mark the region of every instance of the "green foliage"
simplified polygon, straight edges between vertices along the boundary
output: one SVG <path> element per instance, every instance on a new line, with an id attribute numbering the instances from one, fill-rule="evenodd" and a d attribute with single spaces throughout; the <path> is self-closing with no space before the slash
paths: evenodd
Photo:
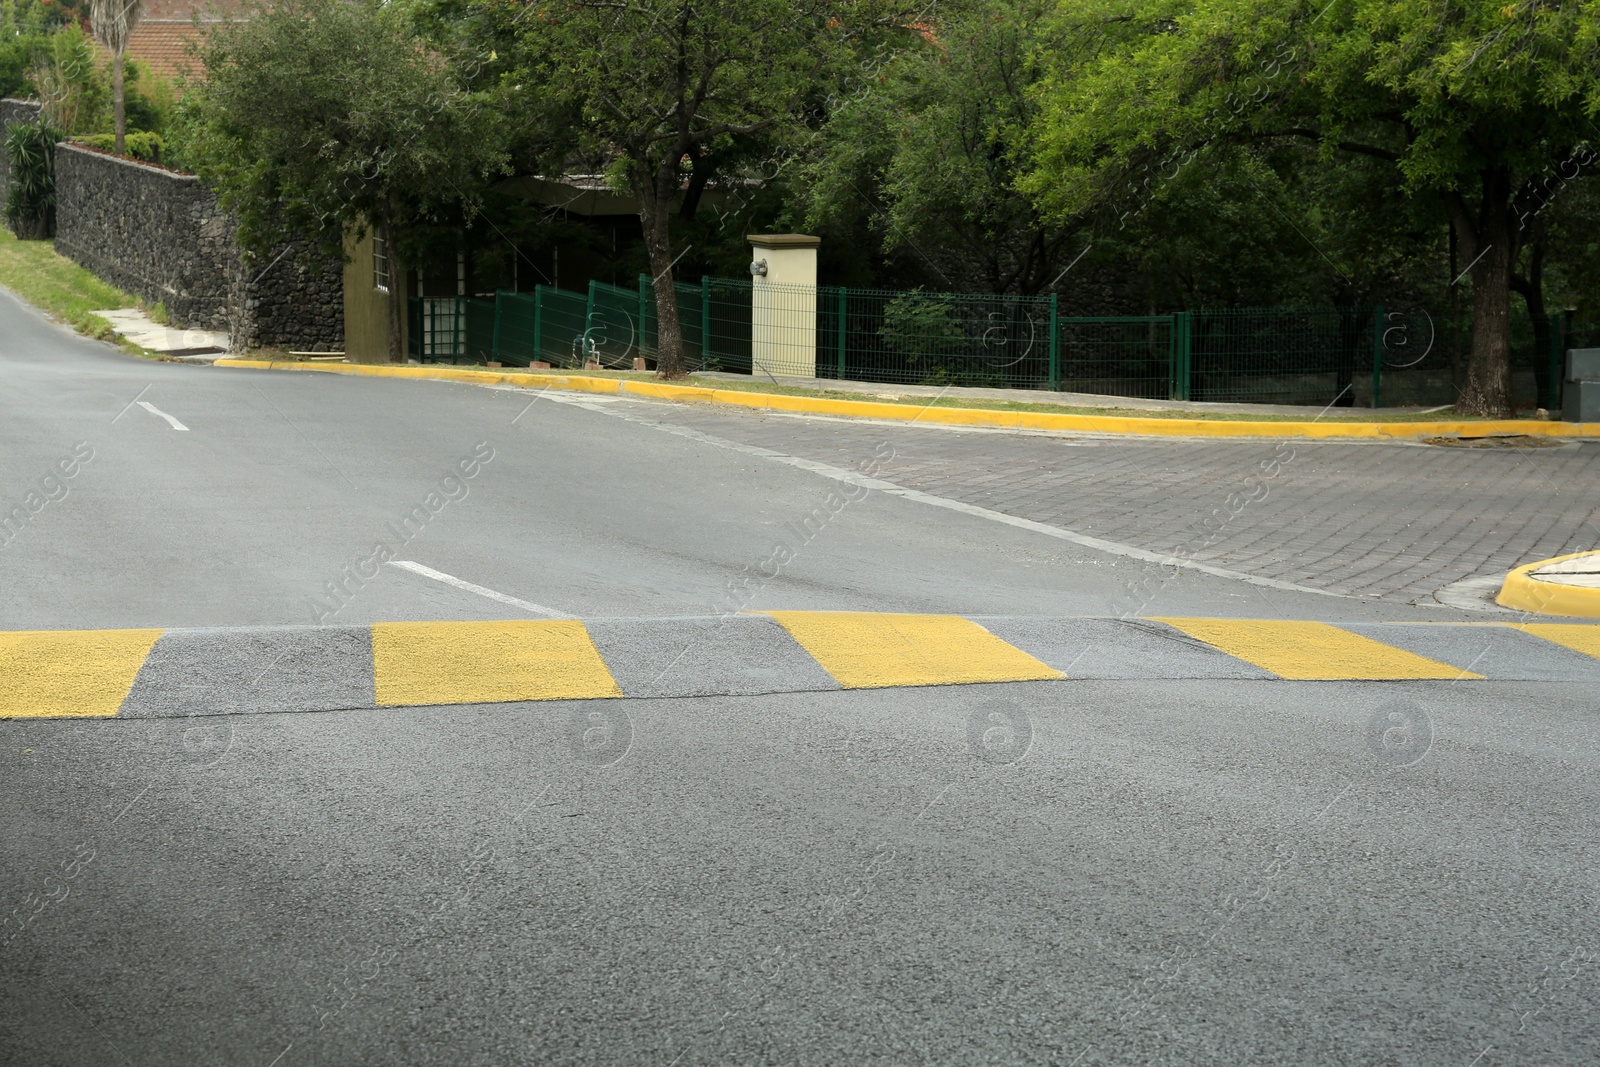
<path id="1" fill-rule="evenodd" d="M 1028 171 L 1021 184 L 1052 215 L 1065 219 L 1098 210 L 1110 214 L 1119 233 L 1156 201 L 1161 185 L 1197 160 L 1235 155 L 1248 143 L 1302 140 L 1317 147 L 1319 166 L 1333 166 L 1341 154 L 1382 161 L 1387 170 L 1344 185 L 1348 191 L 1389 188 L 1449 217 L 1470 267 L 1477 320 L 1463 406 L 1471 414 L 1505 414 L 1511 402 L 1505 303 L 1525 233 L 1510 220 L 1529 196 L 1529 178 L 1574 154 L 1594 136 L 1600 96 L 1596 59 L 1600 0 L 1557 3 L 1483 0 L 1188 0 L 1177 7 L 1165 0 L 1099 0 L 1062 7 L 1054 20 Z M 1345 225 L 1346 252 L 1372 251 L 1371 227 Z M 1339 182 L 1326 182 L 1316 191 L 1327 196 L 1337 218 Z"/>
<path id="2" fill-rule="evenodd" d="M 127 157 L 153 163 L 162 163 L 165 142 L 161 135 L 151 132 L 135 131 L 127 134 L 125 138 L 125 153 Z M 114 152 L 115 134 L 94 134 L 73 139 L 92 148 L 107 152 Z"/>
<path id="3" fill-rule="evenodd" d="M 33 92 L 28 74 L 47 52 L 50 32 L 64 17 L 57 5 L 47 5 L 37 0 L 0 0 L 0 96 L 28 96 Z"/>
<path id="4" fill-rule="evenodd" d="M 54 167 L 54 147 L 61 139 L 61 133 L 45 122 L 16 124 L 7 131 L 4 148 L 10 167 L 10 185 L 4 209 L 8 225 L 22 239 L 50 238 L 54 231 L 55 204 Z"/>
<path id="5" fill-rule="evenodd" d="M 241 243 L 261 252 L 290 237 L 314 237 L 328 253 L 340 253 L 345 230 L 360 231 L 372 222 L 387 222 L 405 254 L 406 224 L 474 206 L 485 179 L 503 165 L 501 131 L 480 94 L 464 89 L 443 56 L 420 41 L 401 9 L 364 0 L 289 0 L 212 34 L 202 56 L 204 81 L 189 91 L 181 104 L 182 163 L 210 182 L 239 219 Z"/>
<path id="6" fill-rule="evenodd" d="M 915 290 L 897 295 L 885 303 L 879 335 L 888 349 L 905 357 L 909 364 L 930 356 L 945 355 L 963 351 L 966 346 L 966 335 L 962 323 L 953 313 L 955 309 L 951 301 Z"/>
<path id="7" fill-rule="evenodd" d="M 1078 249 L 1068 249 L 1073 224 L 1041 218 L 1030 199 L 1016 189 L 1019 146 L 1038 110 L 1031 88 L 1037 77 L 1041 22 L 1051 7 L 1046 0 L 981 0 L 937 9 L 929 18 L 936 45 L 919 37 L 885 66 L 881 76 L 831 114 L 821 149 L 806 168 L 804 224 L 839 239 L 854 231 L 870 233 L 902 275 L 923 277 L 945 289 L 1035 293 L 1048 286 Z"/>
<path id="8" fill-rule="evenodd" d="M 50 35 L 47 49 L 34 65 L 30 77 L 35 93 L 43 104 L 46 118 L 67 135 L 96 132 L 110 125 L 110 82 L 94 45 L 76 24 L 67 24 Z"/>
<path id="9" fill-rule="evenodd" d="M 543 162 L 557 170 L 579 158 L 607 175 L 614 187 L 636 197 L 652 275 L 657 281 L 661 347 L 660 374 L 672 378 L 684 373 L 681 333 L 673 304 L 671 219 L 685 182 L 692 190 L 712 173 L 733 176 L 730 164 L 801 140 L 816 87 L 848 58 L 862 27 L 882 12 L 876 0 L 708 0 L 690 5 L 682 0 L 628 0 L 622 4 L 558 0 L 523 18 L 531 9 L 509 8 L 518 22 L 518 70 L 510 78 L 512 99 L 532 99 L 544 125 L 537 143 Z"/>

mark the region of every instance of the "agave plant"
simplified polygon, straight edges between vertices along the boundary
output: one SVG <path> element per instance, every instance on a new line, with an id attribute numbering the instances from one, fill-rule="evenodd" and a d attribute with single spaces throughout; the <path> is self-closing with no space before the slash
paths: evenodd
<path id="1" fill-rule="evenodd" d="M 60 131 L 43 121 L 34 123 L 21 123 L 11 127 L 3 145 L 9 162 L 10 186 L 4 210 L 8 225 L 21 239 L 44 239 L 53 235 L 55 219 L 54 146 L 63 139 Z"/>

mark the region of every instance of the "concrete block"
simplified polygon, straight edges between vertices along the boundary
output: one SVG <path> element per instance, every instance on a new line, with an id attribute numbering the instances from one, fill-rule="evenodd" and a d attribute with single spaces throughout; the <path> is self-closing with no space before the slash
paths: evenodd
<path id="1" fill-rule="evenodd" d="M 1568 349 L 1565 381 L 1600 380 L 1600 348 L 1586 348 L 1582 349 Z"/>
<path id="2" fill-rule="evenodd" d="M 1568 422 L 1600 422 L 1600 379 L 1569 381 L 1563 385 L 1563 399 L 1562 420 Z"/>

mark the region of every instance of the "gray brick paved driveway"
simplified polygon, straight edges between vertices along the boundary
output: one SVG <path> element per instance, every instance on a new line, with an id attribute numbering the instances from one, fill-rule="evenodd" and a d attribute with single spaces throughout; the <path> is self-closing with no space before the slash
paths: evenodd
<path id="1" fill-rule="evenodd" d="M 1503 572 L 1518 564 L 1600 545 L 1600 441 L 1539 448 L 1471 448 L 1376 442 L 1336 443 L 1299 440 L 1223 441 L 1086 437 L 990 432 L 802 417 L 665 403 L 628 405 L 649 419 L 848 468 L 866 463 L 885 440 L 897 451 L 877 476 L 911 488 L 1152 551 L 1190 550 L 1204 563 L 1330 591 L 1415 602 L 1460 579 Z M 1227 518 L 1214 536 L 1200 524 L 1216 509 Z"/>

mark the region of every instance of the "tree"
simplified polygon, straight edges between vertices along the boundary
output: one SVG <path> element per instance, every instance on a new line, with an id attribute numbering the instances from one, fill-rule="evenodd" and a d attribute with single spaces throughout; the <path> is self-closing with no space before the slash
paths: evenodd
<path id="1" fill-rule="evenodd" d="M 673 282 L 674 253 L 669 226 L 686 185 L 744 138 L 765 134 L 786 136 L 804 126 L 808 101 L 822 75 L 845 55 L 849 41 L 872 22 L 868 0 L 557 0 L 520 12 L 521 82 L 550 116 L 560 116 L 564 128 L 548 130 L 545 159 L 558 169 L 576 157 L 600 161 L 616 187 L 635 196 L 656 293 L 659 336 L 658 376 L 682 378 L 686 366 Z"/>
<path id="2" fill-rule="evenodd" d="M 1039 26 L 1050 6 L 1045 0 L 978 0 L 942 8 L 922 24 L 926 33 L 884 66 L 880 77 L 846 100 L 829 118 L 818 155 L 805 169 L 802 189 L 808 227 L 869 230 L 887 253 L 904 261 L 905 271 L 943 289 L 1034 294 L 1049 288 L 1081 247 L 1067 248 L 1079 223 L 1045 218 L 1031 198 L 1017 192 L 1018 150 L 1038 107 L 1033 93 Z"/>
<path id="3" fill-rule="evenodd" d="M 504 166 L 501 127 L 484 93 L 465 90 L 443 56 L 420 39 L 397 7 L 364 0 L 287 0 L 242 22 L 214 32 L 201 54 L 205 78 L 182 100 L 185 160 L 219 192 L 224 206 L 238 216 L 240 244 L 258 254 L 295 237 L 314 240 L 326 254 L 342 255 L 344 237 L 381 226 L 402 262 L 415 250 L 406 235 L 411 224 L 472 211 L 486 180 Z M 389 358 L 403 363 L 401 288 L 393 286 L 390 301 Z"/>
<path id="4" fill-rule="evenodd" d="M 0 0 L 0 97 L 27 95 L 30 89 L 28 76 L 34 65 L 45 57 L 49 49 L 49 33 L 61 20 L 62 12 L 37 0 Z"/>
<path id="5" fill-rule="evenodd" d="M 9 186 L 3 214 L 19 239 L 44 239 L 53 235 L 55 214 L 54 149 L 62 135 L 43 118 L 39 121 L 16 123 L 8 128 L 3 149 L 9 161 Z"/>
<path id="6" fill-rule="evenodd" d="M 1471 279 L 1474 311 L 1471 351 L 1458 411 L 1501 418 L 1511 414 L 1509 292 L 1524 235 L 1513 223 L 1534 197 L 1533 182 L 1551 167 L 1569 166 L 1585 152 L 1600 105 L 1593 26 L 1600 23 L 1598 0 L 1501 2 L 1497 0 L 1312 0 L 1191 0 L 1179 14 L 1153 0 L 1104 0 L 1063 13 L 1056 28 L 1061 44 L 1048 80 L 1027 189 L 1060 213 L 1115 199 L 1130 177 L 1148 184 L 1214 146 L 1264 139 L 1301 138 L 1317 143 L 1324 164 L 1341 151 L 1383 161 L 1396 170 L 1406 195 L 1437 199 L 1447 213 Z M 1123 216 L 1139 211 L 1148 194 L 1136 192 Z"/>
<path id="7" fill-rule="evenodd" d="M 107 88 L 92 45 L 76 24 L 68 24 L 50 35 L 42 53 L 36 61 L 30 76 L 34 90 L 42 104 L 44 117 L 65 135 L 95 132 L 105 118 Z"/>
<path id="8" fill-rule="evenodd" d="M 124 90 L 124 59 L 129 37 L 142 17 L 142 0 L 90 0 L 91 23 L 95 37 L 111 51 L 115 152 L 120 155 L 124 153 L 126 124 Z"/>

